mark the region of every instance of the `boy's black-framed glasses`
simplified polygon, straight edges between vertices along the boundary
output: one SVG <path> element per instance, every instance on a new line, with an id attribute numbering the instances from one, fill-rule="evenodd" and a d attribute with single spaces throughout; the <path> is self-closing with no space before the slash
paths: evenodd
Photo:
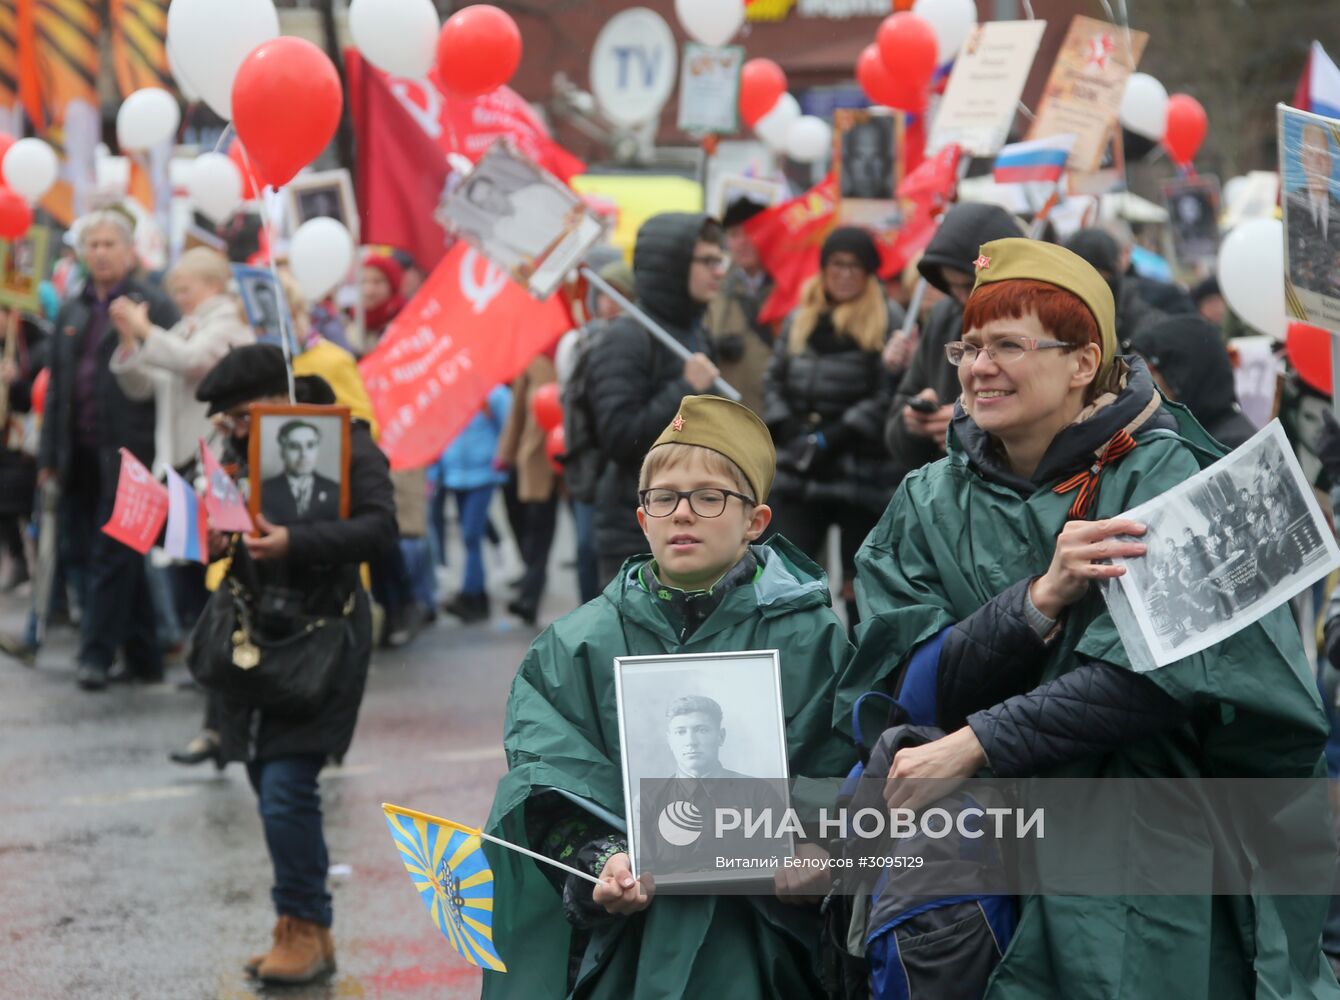
<path id="1" fill-rule="evenodd" d="M 659 488 L 641 490 L 638 495 L 641 508 L 651 517 L 667 517 L 677 510 L 681 499 L 688 499 L 691 510 L 699 517 L 714 518 L 723 514 L 729 498 L 734 497 L 751 506 L 757 505 L 755 499 L 740 493 L 719 488 L 703 488 L 687 491 L 681 491 Z"/>

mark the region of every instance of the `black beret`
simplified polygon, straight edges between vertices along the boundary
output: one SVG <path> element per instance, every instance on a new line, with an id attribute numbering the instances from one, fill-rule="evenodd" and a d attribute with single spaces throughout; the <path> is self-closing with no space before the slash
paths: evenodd
<path id="1" fill-rule="evenodd" d="M 254 344 L 233 349 L 227 354 L 209 371 L 196 389 L 196 400 L 209 404 L 208 414 L 212 415 L 255 400 L 270 396 L 288 395 L 288 374 L 283 352 L 280 347 L 272 344 Z"/>
<path id="2" fill-rule="evenodd" d="M 880 256 L 873 239 L 867 230 L 859 227 L 850 226 L 834 229 L 822 244 L 820 256 L 821 266 L 825 266 L 832 255 L 839 252 L 846 252 L 855 256 L 868 274 L 877 274 L 880 266 Z"/>

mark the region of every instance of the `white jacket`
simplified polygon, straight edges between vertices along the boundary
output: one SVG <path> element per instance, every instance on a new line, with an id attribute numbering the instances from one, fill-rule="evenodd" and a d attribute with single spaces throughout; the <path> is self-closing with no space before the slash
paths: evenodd
<path id="1" fill-rule="evenodd" d="M 154 396 L 156 411 L 154 472 L 159 473 L 165 465 L 180 467 L 196 456 L 199 438 L 208 438 L 211 429 L 206 405 L 195 400 L 195 388 L 216 363 L 233 348 L 255 343 L 255 334 L 240 316 L 237 299 L 226 293 L 209 298 L 169 330 L 154 327 L 133 353 L 118 349 L 109 365 L 125 395 L 138 401 Z"/>

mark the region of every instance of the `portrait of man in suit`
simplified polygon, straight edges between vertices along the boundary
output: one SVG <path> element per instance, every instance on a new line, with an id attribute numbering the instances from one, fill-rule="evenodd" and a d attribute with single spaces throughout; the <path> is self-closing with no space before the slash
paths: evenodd
<path id="1" fill-rule="evenodd" d="M 262 480 L 261 512 L 268 521 L 279 525 L 337 519 L 340 515 L 340 484 L 316 471 L 323 437 L 320 429 L 315 422 L 302 419 L 289 419 L 281 425 L 275 437 L 284 472 Z"/>
<path id="2" fill-rule="evenodd" d="M 1330 297 L 1340 297 L 1340 274 L 1336 271 L 1340 260 L 1340 202 L 1332 192 L 1332 155 L 1326 130 L 1316 123 L 1308 123 L 1301 129 L 1298 161 L 1304 177 L 1304 185 L 1288 192 L 1286 199 L 1290 279 L 1295 286 Z"/>

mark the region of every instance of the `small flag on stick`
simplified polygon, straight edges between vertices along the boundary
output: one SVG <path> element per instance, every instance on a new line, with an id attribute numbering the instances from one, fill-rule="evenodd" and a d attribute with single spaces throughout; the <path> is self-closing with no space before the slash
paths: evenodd
<path id="1" fill-rule="evenodd" d="M 477 967 L 506 973 L 507 969 L 492 943 L 492 921 L 494 905 L 493 875 L 481 846 L 484 839 L 594 883 L 599 881 L 589 874 L 472 828 L 438 817 L 383 803 L 385 817 L 403 863 L 435 924 L 455 950 Z"/>
<path id="2" fill-rule="evenodd" d="M 187 561 L 208 563 L 208 548 L 206 514 L 203 502 L 193 489 L 170 465 L 166 470 L 169 499 L 167 526 L 163 547 L 170 556 Z"/>
<path id="3" fill-rule="evenodd" d="M 156 543 L 168 512 L 169 501 L 167 489 L 155 479 L 150 471 L 126 449 L 120 450 L 121 462 L 112 515 L 101 531 L 143 555 Z"/>
<path id="4" fill-rule="evenodd" d="M 1073 133 L 1063 133 L 1045 138 L 1007 145 L 1001 148 L 993 167 L 993 179 L 997 184 L 1055 181 L 1059 179 L 1065 167 L 1076 137 Z"/>
<path id="5" fill-rule="evenodd" d="M 251 516 L 236 484 L 214 457 L 204 441 L 200 439 L 199 443 L 205 482 L 204 501 L 210 527 L 217 531 L 251 533 L 255 531 Z"/>

